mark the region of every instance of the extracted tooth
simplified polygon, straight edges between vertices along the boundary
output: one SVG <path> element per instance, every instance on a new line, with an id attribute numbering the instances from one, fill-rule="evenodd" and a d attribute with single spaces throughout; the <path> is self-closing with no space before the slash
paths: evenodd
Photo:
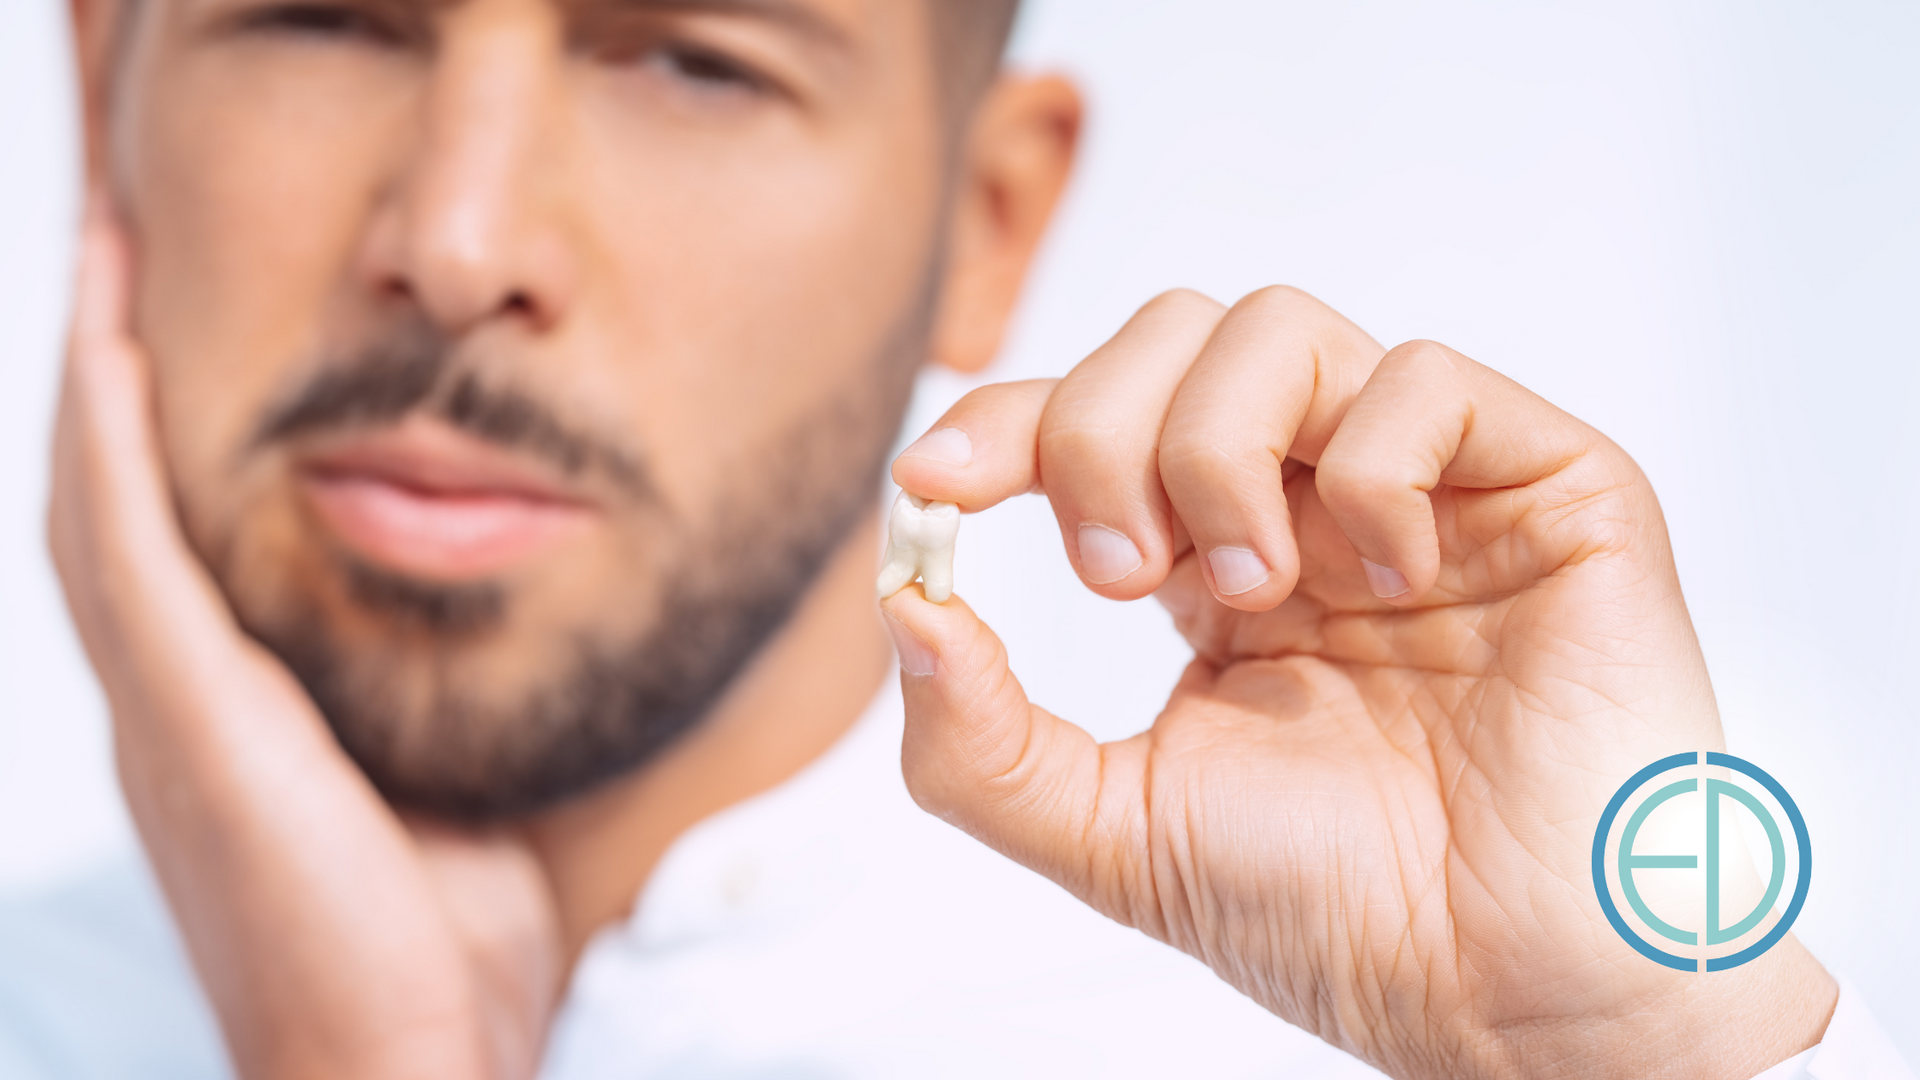
<path id="1" fill-rule="evenodd" d="M 961 516 L 955 503 L 926 500 L 902 491 L 894 503 L 889 516 L 889 534 L 885 560 L 877 582 L 877 590 L 880 600 L 889 597 L 920 577 L 927 600 L 943 603 L 952 594 L 952 567 L 954 547 Z"/>

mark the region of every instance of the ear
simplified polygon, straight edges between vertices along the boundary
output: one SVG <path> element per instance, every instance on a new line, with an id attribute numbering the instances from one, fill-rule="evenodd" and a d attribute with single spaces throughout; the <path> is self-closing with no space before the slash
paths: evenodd
<path id="1" fill-rule="evenodd" d="M 1075 86 L 1058 76 L 1000 76 L 976 110 L 966 138 L 949 228 L 947 266 L 931 339 L 931 359 L 957 371 L 973 373 L 987 366 L 997 353 L 1032 259 L 1071 172 L 1083 119 L 1083 102 Z"/>

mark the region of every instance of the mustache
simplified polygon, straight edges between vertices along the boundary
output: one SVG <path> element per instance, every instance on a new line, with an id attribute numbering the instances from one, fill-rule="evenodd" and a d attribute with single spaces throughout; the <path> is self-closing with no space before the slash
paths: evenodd
<path id="1" fill-rule="evenodd" d="M 434 330 L 414 325 L 363 347 L 346 360 L 324 363 L 290 395 L 266 411 L 248 444 L 252 450 L 307 435 L 395 424 L 408 415 L 428 415 L 478 440 L 544 461 L 570 477 L 597 472 L 633 496 L 655 501 L 658 492 L 644 458 L 614 443 L 573 426 L 536 397 L 516 388 L 486 385 L 472 372 L 458 369 L 452 343 Z"/>

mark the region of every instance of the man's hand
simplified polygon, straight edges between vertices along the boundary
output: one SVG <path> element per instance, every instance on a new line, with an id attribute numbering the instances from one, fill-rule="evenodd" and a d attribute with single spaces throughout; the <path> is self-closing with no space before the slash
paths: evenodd
<path id="1" fill-rule="evenodd" d="M 1270 1010 L 1399 1077 L 1566 1076 L 1746 1078 L 1818 1041 L 1837 994 L 1831 979 L 1792 937 L 1744 968 L 1705 976 L 1677 973 L 1638 957 L 1604 921 L 1589 878 L 1590 837 L 1607 798 L 1635 770 L 1670 753 L 1721 748 L 1722 732 L 1653 491 L 1632 460 L 1600 434 L 1490 370 L 1443 346 L 1419 341 L 1388 351 L 1333 311 L 1295 290 L 1268 289 L 1228 309 L 1189 292 L 1160 297 L 1063 380 L 994 385 L 969 394 L 934 427 L 963 430 L 971 457 L 951 434 L 911 447 L 893 466 L 902 488 L 976 512 L 1025 491 L 1050 498 L 1073 566 L 1096 593 L 1122 601 L 1157 593 L 1198 654 L 1150 731 L 1107 746 L 1028 702 L 996 637 L 960 601 L 934 606 L 910 588 L 885 603 L 901 645 L 908 723 L 902 762 L 920 804 L 1057 882 L 1101 911 L 1193 954 Z"/>
<path id="2" fill-rule="evenodd" d="M 510 837 L 466 835 L 397 818 L 338 747 L 315 707 L 285 667 L 242 631 L 177 524 L 159 457 L 147 361 L 128 329 L 128 257 L 118 231 L 97 195 L 89 210 L 55 440 L 49 540 L 74 619 L 112 707 L 117 764 L 130 807 L 242 1076 L 503 1077 L 533 1074 L 560 981 L 559 935 L 545 881 L 531 853 Z"/>

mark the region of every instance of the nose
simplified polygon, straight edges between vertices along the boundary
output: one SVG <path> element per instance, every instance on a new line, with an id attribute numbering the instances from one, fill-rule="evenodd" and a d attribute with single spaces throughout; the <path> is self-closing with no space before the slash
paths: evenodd
<path id="1" fill-rule="evenodd" d="M 548 329 L 563 317 L 574 282 L 573 252 L 562 227 L 563 207 L 553 178 L 561 171 L 562 48 L 545 6 L 482 2 L 454 6 L 444 17 L 419 102 L 414 144 L 402 153 L 397 178 L 378 199 L 366 236 L 364 267 L 377 291 L 405 298 L 449 335 L 460 336 L 494 320 L 519 321 L 534 329 Z"/>

